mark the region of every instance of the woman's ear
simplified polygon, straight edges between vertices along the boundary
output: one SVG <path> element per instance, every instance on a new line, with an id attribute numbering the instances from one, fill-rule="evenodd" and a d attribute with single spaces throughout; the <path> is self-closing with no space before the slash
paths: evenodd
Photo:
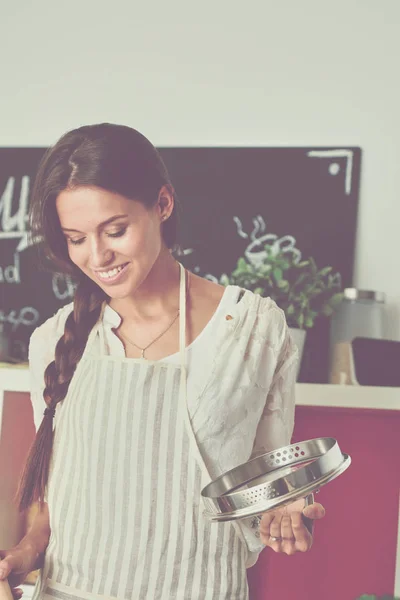
<path id="1" fill-rule="evenodd" d="M 164 221 L 168 219 L 172 212 L 174 207 L 174 189 L 171 184 L 167 184 L 162 186 L 159 193 L 157 204 L 157 208 L 160 219 L 160 221 Z"/>

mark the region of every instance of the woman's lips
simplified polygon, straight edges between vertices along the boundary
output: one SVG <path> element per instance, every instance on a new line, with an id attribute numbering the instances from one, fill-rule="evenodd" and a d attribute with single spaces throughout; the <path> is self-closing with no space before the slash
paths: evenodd
<path id="1" fill-rule="evenodd" d="M 95 271 L 96 278 L 102 283 L 109 284 L 118 283 L 123 276 L 126 272 L 126 269 L 129 263 L 125 263 L 113 268 L 106 271 L 105 270 L 100 272 L 99 271 Z"/>

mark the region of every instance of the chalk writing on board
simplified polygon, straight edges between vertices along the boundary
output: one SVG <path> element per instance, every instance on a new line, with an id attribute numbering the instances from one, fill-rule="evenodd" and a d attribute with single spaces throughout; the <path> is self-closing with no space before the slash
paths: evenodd
<path id="1" fill-rule="evenodd" d="M 70 276 L 62 274 L 54 273 L 52 279 L 52 289 L 55 297 L 59 300 L 64 300 L 73 298 L 76 286 L 73 282 Z"/>
<path id="2" fill-rule="evenodd" d="M 340 171 L 340 164 L 338 163 L 334 162 L 330 164 L 328 169 L 330 174 L 334 176 L 336 176 Z"/>
<path id="3" fill-rule="evenodd" d="M 331 150 L 316 150 L 310 151 L 306 154 L 310 157 L 319 158 L 346 158 L 345 190 L 346 196 L 351 194 L 352 177 L 353 163 L 353 157 L 354 153 L 352 150 L 340 149 L 333 149 Z M 329 167 L 329 172 L 333 175 L 337 175 L 340 170 L 340 166 L 336 163 L 332 163 Z"/>
<path id="4" fill-rule="evenodd" d="M 244 251 L 244 255 L 253 266 L 257 268 L 264 263 L 267 257 L 267 253 L 265 249 L 265 244 L 270 244 L 272 253 L 282 252 L 293 255 L 295 263 L 301 261 L 301 252 L 296 246 L 296 240 L 293 236 L 287 235 L 280 238 L 275 234 L 269 233 L 264 233 L 266 230 L 265 222 L 261 214 L 252 219 L 254 228 L 250 234 L 245 234 L 241 220 L 236 215 L 233 219 L 237 227 L 238 235 L 249 238 L 250 237 L 251 241 Z"/>
<path id="5" fill-rule="evenodd" d="M 20 193 L 17 212 L 12 214 L 13 199 L 16 186 L 15 177 L 9 177 L 4 190 L 0 198 L 0 239 L 20 239 L 19 243 L 17 247 L 17 253 L 25 250 L 29 245 L 28 235 L 26 226 L 28 219 L 28 203 L 30 180 L 30 176 L 22 176 L 21 180 Z"/>
<path id="6" fill-rule="evenodd" d="M 21 283 L 20 272 L 19 253 L 14 254 L 13 264 L 2 267 L 0 264 L 0 283 L 7 283 L 12 284 L 14 283 L 19 284 Z"/>
<path id="7" fill-rule="evenodd" d="M 8 314 L 4 311 L 0 310 L 0 323 L 8 323 L 12 325 L 12 331 L 15 331 L 20 325 L 28 327 L 34 326 L 38 323 L 39 319 L 39 313 L 34 307 L 27 306 L 18 311 L 16 310 L 11 310 Z"/>
<path id="8" fill-rule="evenodd" d="M 235 223 L 237 232 L 241 238 L 250 240 L 244 251 L 244 254 L 248 261 L 256 268 L 263 264 L 267 258 L 267 252 L 264 247 L 268 243 L 271 247 L 272 252 L 282 252 L 288 254 L 292 254 L 294 262 L 297 263 L 301 260 L 302 255 L 300 251 L 296 246 L 296 239 L 290 235 L 286 235 L 280 238 L 275 234 L 269 233 L 265 233 L 266 229 L 265 221 L 261 215 L 257 215 L 252 219 L 253 227 L 251 232 L 247 233 L 244 229 L 241 219 L 237 216 L 233 216 L 233 222 Z M 203 273 L 202 277 L 219 284 L 219 278 L 210 273 Z M 199 275 L 201 271 L 200 266 L 195 266 L 192 270 Z M 184 249 L 180 255 L 188 253 Z"/>
<path id="9" fill-rule="evenodd" d="M 244 232 L 242 228 L 242 224 L 239 218 L 235 216 L 234 215 L 233 220 L 237 226 L 237 231 L 239 236 L 246 239 L 247 237 L 248 239 L 248 234 Z"/>

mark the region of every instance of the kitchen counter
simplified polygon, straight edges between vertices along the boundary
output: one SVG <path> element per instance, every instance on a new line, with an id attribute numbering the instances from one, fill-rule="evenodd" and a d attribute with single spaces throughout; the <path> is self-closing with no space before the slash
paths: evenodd
<path id="1" fill-rule="evenodd" d="M 361 408 L 368 409 L 400 410 L 400 388 L 380 387 L 353 385 L 341 385 L 297 383 L 296 388 L 296 404 L 300 406 L 315 406 Z M 4 392 L 29 392 L 29 371 L 27 366 L 4 366 L 4 363 L 0 363 L 0 416 L 1 414 L 1 405 Z"/>
<path id="2" fill-rule="evenodd" d="M 313 562 L 299 557 L 291 570 L 298 568 L 298 577 L 310 581 L 304 593 L 295 600 L 316 597 L 316 589 L 332 589 L 328 600 L 335 597 L 336 592 L 332 587 L 332 574 L 324 557 L 324 538 L 329 539 L 329 552 L 348 581 L 358 590 L 367 577 L 373 577 L 377 570 L 374 566 L 381 556 L 385 556 L 386 572 L 382 566 L 377 575 L 387 591 L 392 585 L 395 592 L 400 595 L 400 541 L 398 484 L 395 478 L 385 479 L 386 468 L 381 470 L 380 465 L 386 464 L 390 472 L 398 472 L 398 438 L 400 410 L 400 388 L 372 387 L 352 385 L 311 384 L 297 383 L 296 388 L 296 414 L 295 439 L 309 439 L 315 436 L 315 432 L 334 437 L 339 440 L 341 448 L 352 456 L 352 465 L 348 475 L 338 479 L 330 488 L 327 494 L 321 492 L 330 518 L 319 525 L 318 551 L 314 556 L 314 562 L 320 558 L 321 563 L 316 570 Z M 25 426 L 28 427 L 30 404 L 25 394 L 29 393 L 29 371 L 27 365 L 12 366 L 0 364 L 0 432 L 4 405 L 9 420 L 19 418 L 21 407 L 25 407 Z M 253 590 L 265 590 L 259 593 L 254 591 L 254 600 L 263 600 L 268 597 L 276 597 L 283 584 L 290 586 L 292 582 L 284 578 L 288 564 L 282 558 L 266 552 L 249 574 Z M 380 491 L 385 487 L 385 511 L 380 517 L 382 531 L 372 546 L 364 525 L 369 516 L 358 509 L 346 523 L 347 529 L 354 527 L 355 535 L 350 535 L 352 543 L 343 545 L 343 516 L 346 512 L 348 505 L 361 507 L 365 505 L 364 490 L 368 489 L 370 507 L 381 503 Z M 353 551 L 353 540 L 357 541 L 357 565 Z M 295 591 L 288 588 L 285 597 L 294 597 Z M 9 433 L 9 444 L 14 444 L 15 436 Z M 262 580 L 266 571 L 270 574 L 268 581 Z M 14 417 L 10 416 L 15 402 Z M 375 468 L 371 473 L 370 464 L 375 464 Z M 26 597 L 32 588 L 27 588 Z M 371 476 L 375 483 L 371 486 Z"/>

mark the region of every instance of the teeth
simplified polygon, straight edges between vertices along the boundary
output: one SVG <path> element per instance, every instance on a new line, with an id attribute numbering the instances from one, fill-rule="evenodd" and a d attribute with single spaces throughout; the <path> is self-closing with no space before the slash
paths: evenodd
<path id="1" fill-rule="evenodd" d="M 105 272 L 99 272 L 96 274 L 100 275 L 98 276 L 104 279 L 110 278 L 114 276 L 121 271 L 124 267 L 124 265 L 122 265 L 112 270 Z"/>

